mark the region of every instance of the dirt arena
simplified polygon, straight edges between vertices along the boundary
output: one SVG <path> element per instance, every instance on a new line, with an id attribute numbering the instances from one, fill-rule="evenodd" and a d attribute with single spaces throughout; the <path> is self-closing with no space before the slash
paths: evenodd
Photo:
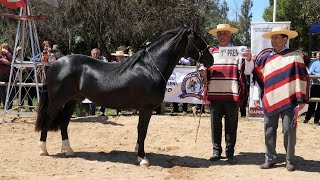
<path id="1" fill-rule="evenodd" d="M 237 165 L 229 165 L 224 158 L 217 162 L 207 161 L 212 152 L 210 132 L 209 114 L 204 114 L 200 122 L 199 132 L 196 143 L 196 135 L 199 119 L 189 115 L 185 116 L 153 115 L 149 127 L 145 148 L 151 166 L 147 168 L 141 167 L 137 165 L 134 149 L 136 142 L 138 116 L 100 117 L 74 118 L 69 125 L 69 137 L 71 145 L 76 153 L 76 158 L 66 158 L 60 151 L 61 143 L 60 132 L 51 132 L 48 136 L 47 146 L 50 156 L 39 156 L 38 140 L 40 135 L 34 131 L 35 118 L 22 118 L 14 122 L 0 124 L 1 143 L 0 156 L 0 179 L 11 180 L 19 179 L 23 180 L 28 179 L 184 179 L 247 179 L 311 179 L 320 179 L 320 127 L 312 124 L 303 124 L 301 120 L 298 125 L 297 136 L 296 155 L 297 163 L 295 172 L 288 172 L 285 167 L 284 158 L 283 136 L 281 132 L 281 123 L 279 123 L 277 149 L 279 156 L 279 163 L 274 169 L 262 170 L 258 167 L 264 160 L 264 153 L 263 122 L 250 120 L 242 118 L 239 122 L 238 135 L 235 154 L 238 161 Z"/>

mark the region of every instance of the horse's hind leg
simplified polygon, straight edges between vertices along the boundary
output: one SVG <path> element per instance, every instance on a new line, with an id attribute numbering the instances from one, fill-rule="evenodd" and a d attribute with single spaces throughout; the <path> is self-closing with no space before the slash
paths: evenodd
<path id="1" fill-rule="evenodd" d="M 62 142 L 61 151 L 64 152 L 65 152 L 67 157 L 73 157 L 75 154 L 70 145 L 68 135 L 68 125 L 71 117 L 75 109 L 77 101 L 73 100 L 72 100 L 66 104 L 63 110 L 61 120 L 61 127 L 60 125 L 61 131 Z"/>
<path id="2" fill-rule="evenodd" d="M 46 145 L 47 131 L 41 131 L 39 146 L 41 150 L 40 153 L 41 156 L 47 156 L 49 155 L 47 150 Z"/>

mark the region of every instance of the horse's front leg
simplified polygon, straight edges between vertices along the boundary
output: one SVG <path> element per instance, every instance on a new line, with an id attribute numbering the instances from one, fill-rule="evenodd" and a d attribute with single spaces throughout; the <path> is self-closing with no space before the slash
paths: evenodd
<path id="1" fill-rule="evenodd" d="M 62 122 L 61 127 L 62 144 L 61 148 L 61 152 L 65 152 L 67 157 L 74 157 L 75 155 L 75 154 L 70 145 L 68 137 L 68 130 L 67 130 L 68 128 L 69 120 L 64 120 L 66 121 Z"/>
<path id="2" fill-rule="evenodd" d="M 148 128 L 148 127 L 152 113 L 152 110 L 142 110 L 144 111 L 139 111 L 139 115 L 138 132 L 138 136 L 136 148 L 137 153 L 138 157 L 138 162 L 139 162 L 141 166 L 149 166 L 149 161 L 146 156 L 144 148 L 144 143 L 146 136 Z"/>
<path id="3" fill-rule="evenodd" d="M 47 131 L 41 131 L 40 138 L 39 146 L 41 150 L 40 153 L 41 156 L 47 156 L 49 155 L 46 147 Z"/>

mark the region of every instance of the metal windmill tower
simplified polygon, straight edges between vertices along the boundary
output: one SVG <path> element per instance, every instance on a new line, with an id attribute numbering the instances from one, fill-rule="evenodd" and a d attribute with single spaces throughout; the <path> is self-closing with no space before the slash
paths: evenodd
<path id="1" fill-rule="evenodd" d="M 7 86 L 6 98 L 4 107 L 2 120 L 1 123 L 5 122 L 6 115 L 11 114 L 17 115 L 19 118 L 21 114 L 22 115 L 34 115 L 36 106 L 30 105 L 25 105 L 25 101 L 32 100 L 38 104 L 39 100 L 39 93 L 44 82 L 45 74 L 45 67 L 47 64 L 38 60 L 41 59 L 41 54 L 37 32 L 36 27 L 34 21 L 47 19 L 47 17 L 41 16 L 33 16 L 31 11 L 30 4 L 29 0 L 24 2 L 25 4 L 20 7 L 20 11 L 19 15 L 7 14 L 2 14 L 6 17 L 13 19 L 18 20 L 18 23 L 16 31 L 15 41 L 13 49 L 13 60 L 12 58 L 9 80 L 8 82 L 0 82 L 0 86 Z M 32 99 L 32 93 L 37 95 Z"/>

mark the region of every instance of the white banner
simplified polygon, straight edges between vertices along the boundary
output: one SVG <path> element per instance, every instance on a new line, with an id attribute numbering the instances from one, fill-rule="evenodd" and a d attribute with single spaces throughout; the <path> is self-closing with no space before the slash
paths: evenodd
<path id="1" fill-rule="evenodd" d="M 289 29 L 290 29 L 290 23 L 292 22 L 261 22 L 257 23 L 253 22 L 251 24 L 251 51 L 253 55 L 257 55 L 262 51 L 268 48 L 272 48 L 270 39 L 265 39 L 261 36 L 265 33 L 271 31 L 273 27 L 285 27 Z M 249 105 L 249 111 L 248 115 L 250 119 L 260 119 L 264 117 L 264 116 L 263 112 L 261 108 L 256 108 L 252 99 L 253 95 L 253 89 L 254 83 L 253 85 L 252 74 L 250 77 L 250 84 Z M 288 44 L 286 45 L 289 45 L 289 41 L 287 42 Z"/>
<path id="2" fill-rule="evenodd" d="M 202 98 L 203 97 L 204 85 L 203 80 L 199 75 L 197 71 L 195 66 L 176 66 L 174 70 L 167 83 L 165 97 L 163 101 L 168 102 L 190 103 L 195 104 L 201 104 L 203 103 Z"/>
<path id="3" fill-rule="evenodd" d="M 231 47 L 219 47 L 219 59 L 240 59 L 242 58 L 242 54 L 241 53 L 246 49 L 248 48 L 245 46 L 233 46 Z"/>

